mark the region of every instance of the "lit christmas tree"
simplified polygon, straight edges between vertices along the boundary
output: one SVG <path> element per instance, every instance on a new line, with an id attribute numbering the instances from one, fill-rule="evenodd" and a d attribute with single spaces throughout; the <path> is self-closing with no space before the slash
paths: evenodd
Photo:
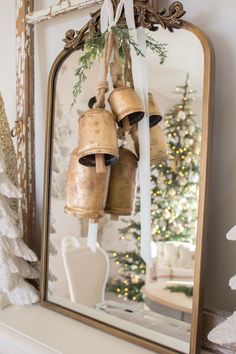
<path id="1" fill-rule="evenodd" d="M 195 91 L 192 90 L 188 74 L 184 86 L 176 86 L 176 93 L 182 94 L 181 100 L 171 108 L 169 112 L 165 115 L 165 127 L 164 131 L 167 138 L 169 150 L 169 160 L 152 167 L 151 177 L 152 187 L 152 239 L 155 241 L 167 241 L 172 240 L 189 242 L 194 243 L 196 235 L 198 203 L 200 151 L 201 130 L 192 111 L 194 98 L 191 96 Z M 140 255 L 140 224 L 137 218 L 131 219 L 128 219 L 127 226 L 119 230 L 122 239 L 131 240 L 135 239 L 136 248 L 131 252 L 121 252 L 111 251 L 111 257 L 119 267 L 118 270 L 118 277 L 110 279 L 107 287 L 107 291 L 115 292 L 118 296 L 128 300 L 143 301 L 143 296 L 140 290 L 144 284 L 144 277 L 146 270 L 146 266 Z M 137 197 L 136 204 L 136 213 L 139 212 L 139 197 Z"/>

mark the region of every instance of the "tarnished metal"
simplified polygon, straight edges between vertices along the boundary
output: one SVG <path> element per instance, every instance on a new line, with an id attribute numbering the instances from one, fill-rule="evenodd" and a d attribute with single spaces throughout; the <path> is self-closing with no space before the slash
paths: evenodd
<path id="1" fill-rule="evenodd" d="M 72 153 L 68 173 L 67 182 L 66 197 L 66 201 L 65 212 L 68 214 L 84 218 L 93 219 L 95 220 L 103 216 L 107 195 L 109 182 L 110 170 L 109 166 L 106 167 L 105 173 L 96 173 L 96 167 L 88 167 L 84 166 L 78 162 L 78 147 Z"/>
<path id="2" fill-rule="evenodd" d="M 158 124 L 151 128 L 150 129 L 150 157 L 151 165 L 154 165 L 160 163 L 164 161 L 168 158 L 167 147 L 167 145 L 164 134 L 160 126 Z M 133 139 L 136 153 L 139 159 L 139 143 L 137 125 L 134 125 L 131 130 L 130 133 Z"/>
<path id="3" fill-rule="evenodd" d="M 130 215 L 133 209 L 135 194 L 136 177 L 137 161 L 137 157 L 130 150 L 121 147 L 119 150 L 119 160 L 117 164 L 111 166 L 111 172 L 107 200 L 106 205 L 105 212 L 112 215 Z"/>
<path id="4" fill-rule="evenodd" d="M 152 127 L 159 123 L 162 119 L 162 115 L 160 111 L 160 109 L 157 103 L 154 98 L 152 93 L 149 93 L 148 96 L 148 100 L 149 118 L 149 126 Z"/>
<path id="5" fill-rule="evenodd" d="M 79 138 L 78 153 L 78 159 L 80 163 L 86 166 L 96 166 L 96 154 L 104 154 L 105 166 L 110 165 L 116 162 L 118 158 L 118 146 L 117 129 L 115 121 L 115 118 L 112 113 L 104 109 L 98 108 L 94 108 L 84 113 L 79 119 L 78 140 Z"/>
<path id="6" fill-rule="evenodd" d="M 113 113 L 117 119 L 118 126 L 123 126 L 123 120 L 127 117 L 129 121 L 129 125 L 133 125 L 139 121 L 144 117 L 144 110 L 142 104 L 139 99 L 134 90 L 128 87 L 120 87 L 113 90 L 108 99 L 111 109 Z"/>

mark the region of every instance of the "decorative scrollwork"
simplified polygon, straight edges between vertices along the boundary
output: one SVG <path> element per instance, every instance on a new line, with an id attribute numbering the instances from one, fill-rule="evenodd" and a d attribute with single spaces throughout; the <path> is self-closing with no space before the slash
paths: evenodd
<path id="1" fill-rule="evenodd" d="M 135 22 L 137 27 L 142 26 L 152 31 L 158 30 L 158 25 L 165 29 L 167 29 L 172 32 L 176 29 L 180 28 L 182 23 L 181 19 L 185 13 L 185 11 L 181 2 L 177 1 L 173 3 L 169 6 L 168 13 L 166 9 L 156 10 L 149 4 L 147 0 L 134 0 L 134 6 Z M 77 48 L 83 45 L 83 43 L 87 37 L 99 32 L 100 30 L 100 10 L 99 10 L 92 14 L 91 13 L 91 18 L 85 26 L 79 31 L 70 30 L 66 32 L 65 40 L 65 49 L 72 49 Z M 120 19 L 118 24 L 125 25 L 125 19 L 123 14 Z M 115 9 L 118 3 L 118 0 L 112 0 Z"/>

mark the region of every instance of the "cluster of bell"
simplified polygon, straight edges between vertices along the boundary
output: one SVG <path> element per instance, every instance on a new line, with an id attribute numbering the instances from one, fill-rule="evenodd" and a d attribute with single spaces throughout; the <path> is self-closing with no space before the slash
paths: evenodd
<path id="1" fill-rule="evenodd" d="M 78 149 L 75 149 L 72 153 L 68 172 L 66 198 L 65 213 L 82 218 L 87 218 L 96 221 L 104 215 L 104 212 L 113 216 L 118 217 L 121 215 L 130 215 L 132 212 L 135 193 L 135 180 L 137 165 L 137 159 L 136 155 L 126 148 L 120 147 L 119 150 L 119 159 L 117 163 L 111 166 L 106 166 L 104 173 L 96 173 L 96 167 L 88 167 L 78 163 Z"/>
<path id="2" fill-rule="evenodd" d="M 104 215 L 104 212 L 110 214 L 113 219 L 122 215 L 131 215 L 133 209 L 135 193 L 137 162 L 139 157 L 139 146 L 137 130 L 137 123 L 144 117 L 144 111 L 141 103 L 134 90 L 128 87 L 120 87 L 115 89 L 110 95 L 108 99 L 112 112 L 102 108 L 92 108 L 86 112 L 79 118 L 78 125 L 79 128 L 78 133 L 79 142 L 78 147 L 72 153 L 68 172 L 65 213 L 83 218 L 88 218 L 96 221 Z M 150 93 L 149 98 L 150 142 L 151 164 L 158 163 L 167 158 L 166 146 L 163 134 L 158 124 L 162 118 L 159 108 Z M 130 127 L 130 132 L 135 144 L 136 155 L 126 148 L 122 147 L 118 147 L 117 125 L 122 127 L 125 130 Z"/>

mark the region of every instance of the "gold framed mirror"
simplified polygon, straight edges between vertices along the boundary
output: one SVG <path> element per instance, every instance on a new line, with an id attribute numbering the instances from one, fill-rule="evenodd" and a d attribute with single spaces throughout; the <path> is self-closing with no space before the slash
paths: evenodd
<path id="1" fill-rule="evenodd" d="M 152 173 L 153 180 L 158 180 L 158 188 L 153 188 L 153 209 L 158 210 L 154 212 L 153 237 L 153 256 L 155 267 L 150 269 L 143 264 L 139 255 L 139 234 L 132 229 L 139 222 L 135 215 L 119 219 L 118 223 L 105 216 L 100 223 L 98 255 L 103 261 L 99 260 L 86 247 L 84 239 L 87 234 L 87 222 L 64 213 L 66 181 L 70 155 L 77 141 L 77 115 L 86 109 L 89 100 L 95 93 L 94 80 L 99 69 L 99 64 L 95 62 L 87 76 L 83 91 L 74 107 L 70 111 L 70 106 L 73 99 L 72 90 L 76 80 L 74 73 L 81 55 L 84 41 L 89 30 L 96 28 L 99 20 L 99 12 L 95 13 L 89 23 L 77 32 L 70 30 L 66 32 L 65 47 L 55 60 L 51 69 L 48 88 L 48 107 L 45 170 L 44 203 L 44 219 L 42 252 L 41 305 L 159 353 L 199 353 L 201 345 L 201 319 L 203 295 L 204 257 L 204 239 L 206 235 L 207 222 L 206 217 L 208 172 L 210 159 L 211 125 L 213 102 L 214 72 L 214 56 L 210 42 L 202 31 L 192 24 L 180 19 L 184 12 L 181 4 L 177 2 L 171 5 L 168 14 L 155 10 L 144 2 L 135 4 L 146 11 L 142 22 L 135 23 L 150 29 L 158 25 L 159 29 L 151 34 L 155 39 L 167 44 L 168 56 L 165 64 L 159 66 L 159 60 L 151 53 L 147 52 L 149 89 L 157 100 L 165 118 L 162 127 L 165 134 L 169 149 L 177 144 L 174 133 L 189 130 L 181 138 L 188 150 L 187 162 L 184 166 L 179 159 L 171 159 L 164 163 L 164 173 L 162 163 L 158 163 L 159 171 Z M 180 195 L 177 188 L 169 188 L 172 182 L 167 184 L 180 169 L 181 191 L 185 193 Z M 86 264 L 74 259 L 74 255 L 79 249 L 87 252 Z M 172 129 L 172 120 L 174 116 L 179 123 L 175 127 L 176 131 Z M 129 278 L 125 277 L 124 268 L 130 269 Z M 167 199 L 157 199 L 168 195 L 169 204 L 166 208 Z M 173 33 L 165 28 L 176 29 Z M 81 288 L 86 289 L 85 293 L 81 294 Z M 180 155 L 184 151 L 179 145 Z M 189 106 L 183 107 L 185 101 Z M 127 227 L 129 235 L 126 239 Z M 176 214 L 173 220 L 172 212 Z M 102 277 L 102 282 L 96 281 Z M 191 190 L 185 186 L 191 186 Z"/>

